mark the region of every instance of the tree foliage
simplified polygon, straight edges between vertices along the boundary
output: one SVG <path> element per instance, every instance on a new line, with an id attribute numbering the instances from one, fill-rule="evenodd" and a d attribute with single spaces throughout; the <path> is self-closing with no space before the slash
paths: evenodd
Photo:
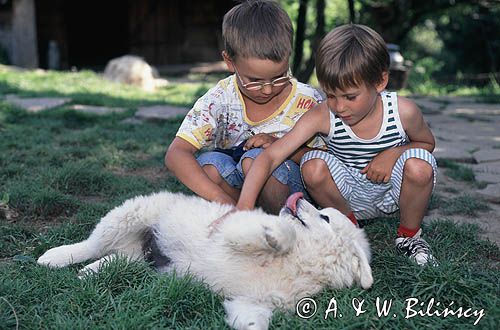
<path id="1" fill-rule="evenodd" d="M 450 75 L 495 72 L 500 71 L 500 18 L 500 1 L 496 0 L 332 0 L 325 2 L 325 0 L 280 0 L 281 4 L 287 9 L 295 23 L 296 33 L 294 51 L 293 72 L 299 80 L 308 81 L 313 71 L 315 50 L 321 38 L 333 27 L 350 22 L 368 25 L 381 34 L 386 42 L 401 45 L 403 54 L 407 52 L 413 61 L 429 58 L 426 63 L 435 63 L 432 69 L 442 75 Z M 427 35 L 419 35 L 416 30 Z M 426 38 L 426 43 L 418 42 Z"/>
<path id="2" fill-rule="evenodd" d="M 458 15 L 457 10 L 450 11 L 450 15 L 444 16 L 437 20 L 436 29 L 440 38 L 443 42 L 443 51 L 442 55 L 444 64 L 441 73 L 449 76 L 455 72 L 459 72 L 467 76 L 479 73 L 500 72 L 500 4 L 495 8 L 489 8 L 482 6 L 472 7 L 466 8 L 461 11 L 462 15 Z"/>
<path id="3" fill-rule="evenodd" d="M 311 39 L 311 46 L 310 55 L 307 60 L 303 61 L 303 49 L 305 29 L 308 0 L 300 0 L 299 15 L 297 21 L 297 30 L 295 46 L 295 53 L 293 65 L 293 69 L 297 78 L 302 81 L 308 81 L 314 70 L 315 66 L 315 52 L 321 40 L 325 34 L 325 0 L 315 0 L 315 8 L 316 22 L 315 31 Z"/>
<path id="4" fill-rule="evenodd" d="M 498 5 L 498 0 L 357 0 L 360 6 L 359 13 L 359 23 L 369 25 L 381 34 L 386 42 L 399 44 L 405 39 L 410 31 L 416 26 L 428 18 L 441 15 L 448 10 L 458 8 L 463 11 L 465 7 L 490 8 Z"/>

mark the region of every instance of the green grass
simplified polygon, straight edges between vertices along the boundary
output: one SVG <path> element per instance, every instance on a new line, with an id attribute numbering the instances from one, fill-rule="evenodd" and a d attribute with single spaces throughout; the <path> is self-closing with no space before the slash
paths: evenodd
<path id="1" fill-rule="evenodd" d="M 470 97 L 482 103 L 493 103 L 495 104 L 500 103 L 500 87 L 496 84 L 492 83 L 481 88 L 475 87 L 461 87 L 454 85 L 449 85 L 445 86 L 439 85 L 434 82 L 427 82 L 416 88 L 410 88 L 402 92 L 406 95 L 413 94 L 431 96 L 440 96 L 444 95 L 453 96 L 459 96 Z"/>
<path id="2" fill-rule="evenodd" d="M 488 205 L 484 202 L 478 199 L 467 194 L 445 200 L 442 203 L 443 213 L 449 215 L 455 214 L 459 214 L 471 216 L 475 216 L 478 211 L 486 211 L 490 209 Z"/>
<path id="3" fill-rule="evenodd" d="M 447 176 L 455 180 L 460 181 L 471 182 L 475 182 L 475 176 L 473 170 L 469 167 L 462 165 L 450 160 L 444 159 L 439 161 L 439 166 L 445 168 L 446 168 L 445 173 Z"/>
<path id="4" fill-rule="evenodd" d="M 447 95 L 473 97 L 479 102 L 492 103 L 500 103 L 500 86 L 492 76 L 490 82 L 483 87 L 465 86 L 450 84 L 440 84 L 430 78 L 429 74 L 420 74 L 414 71 L 412 71 L 409 78 L 409 87 L 403 92 L 407 93 L 434 96 Z"/>
<path id="5" fill-rule="evenodd" d="M 486 187 L 487 183 L 481 181 L 477 181 L 474 172 L 471 167 L 466 165 L 460 164 L 454 161 L 446 159 L 438 160 L 439 166 L 445 169 L 444 174 L 449 177 L 457 181 L 461 181 L 466 182 L 471 184 L 478 189 L 482 189 Z"/>
<path id="6" fill-rule="evenodd" d="M 476 216 L 479 212 L 491 210 L 490 209 L 489 205 L 482 200 L 479 199 L 468 194 L 461 194 L 457 196 L 449 198 L 445 198 L 438 194 L 432 194 L 430 202 L 429 209 L 435 209 L 439 208 L 442 214 L 447 215 L 457 215 Z"/>
<path id="7" fill-rule="evenodd" d="M 0 101 L 0 206 L 15 211 L 16 216 L 8 220 L 0 216 L 0 329 L 110 329 L 226 329 L 221 298 L 211 292 L 205 285 L 191 278 L 156 273 L 144 263 L 129 263 L 119 260 L 94 277 L 79 281 L 75 275 L 82 264 L 60 269 L 50 269 L 38 266 L 34 260 L 51 247 L 76 242 L 87 237 L 100 218 L 116 205 L 133 196 L 163 190 L 188 192 L 186 188 L 163 168 L 163 156 L 180 123 L 180 119 L 160 123 L 148 122 L 138 125 L 123 123 L 131 112 L 100 117 L 76 114 L 65 107 L 34 114 L 28 113 Z M 318 315 L 304 321 L 292 313 L 277 311 L 272 320 L 271 329 L 423 329 L 498 329 L 500 316 L 499 248 L 479 238 L 477 226 L 457 225 L 446 219 L 439 219 L 424 228 L 425 235 L 441 265 L 436 268 L 420 268 L 394 252 L 393 238 L 397 225 L 397 220 L 379 219 L 369 223 L 365 228 L 372 243 L 374 286 L 366 291 L 356 287 L 340 290 L 326 290 L 314 297 L 318 305 Z M 143 104 L 160 103 L 191 104 L 196 97 L 198 87 L 172 86 L 158 94 L 150 94 L 104 82 L 91 72 L 75 73 L 56 73 L 12 72 L 0 67 L 0 92 L 34 96 L 58 95 L 69 96 L 85 104 L 124 106 L 131 109 Z M 472 324 L 475 318 L 440 317 L 415 317 L 405 320 L 405 299 L 415 298 L 426 302 L 433 298 L 446 307 L 450 304 L 484 310 L 486 314 L 475 328 Z M 378 316 L 375 307 L 376 298 L 393 301 L 393 307 L 389 316 Z M 324 312 L 332 298 L 336 299 L 341 317 L 333 318 L 332 312 L 325 321 Z M 365 299 L 366 313 L 356 316 L 351 306 L 353 298 Z M 469 206 L 454 212 L 482 212 L 467 198 L 452 203 Z M 450 201 L 436 201 L 436 207 L 445 207 Z"/>
<path id="8" fill-rule="evenodd" d="M 0 95 L 13 94 L 23 97 L 48 96 L 53 97 L 71 97 L 74 104 L 82 104 L 134 108 L 140 105 L 146 105 L 166 103 L 175 105 L 190 106 L 196 98 L 202 95 L 211 86 L 207 83 L 185 83 L 168 85 L 153 93 L 148 93 L 134 87 L 104 81 L 101 76 L 91 71 L 62 73 L 55 71 L 15 71 L 0 64 Z"/>

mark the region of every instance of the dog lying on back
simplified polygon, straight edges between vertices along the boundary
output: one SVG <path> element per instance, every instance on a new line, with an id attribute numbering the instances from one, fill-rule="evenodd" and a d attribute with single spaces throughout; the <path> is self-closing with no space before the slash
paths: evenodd
<path id="1" fill-rule="evenodd" d="M 198 197 L 166 192 L 162 192 L 148 196 L 140 196 L 126 201 L 103 217 L 88 239 L 78 243 L 57 247 L 49 250 L 38 259 L 38 263 L 52 267 L 60 267 L 93 259 L 99 259 L 84 267 L 80 273 L 82 277 L 98 270 L 118 254 L 133 260 L 147 259 L 151 261 L 160 272 L 189 273 L 209 285 L 211 289 L 223 296 L 227 323 L 235 329 L 267 329 L 274 308 L 292 309 L 301 298 L 313 295 L 327 287 L 342 288 L 357 284 L 366 289 L 373 284 L 371 268 L 369 264 L 370 256 L 369 244 L 363 230 L 355 227 L 349 219 L 333 208 L 324 209 L 319 211 L 298 194 L 291 195 L 279 216 L 269 215 L 260 210 L 240 211 L 229 214 L 211 235 L 209 225 L 230 210 L 231 206 L 209 202 Z"/>

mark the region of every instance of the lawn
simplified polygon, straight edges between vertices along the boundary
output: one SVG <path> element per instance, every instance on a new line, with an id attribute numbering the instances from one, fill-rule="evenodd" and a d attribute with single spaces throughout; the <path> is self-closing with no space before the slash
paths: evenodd
<path id="1" fill-rule="evenodd" d="M 138 106 L 165 103 L 188 106 L 208 88 L 209 84 L 172 84 L 153 94 L 144 93 L 136 89 L 105 82 L 92 72 L 65 73 L 24 71 L 18 72 L 0 66 L 0 95 L 13 94 L 20 96 L 62 96 L 71 98 L 73 103 L 124 107 L 130 110 L 124 113 L 101 116 L 78 114 L 65 106 L 38 113 L 29 113 L 8 104 L 0 97 L 0 209 L 0 294 L 0 329 L 29 329 L 40 328 L 63 329 L 144 329 L 158 328 L 173 329 L 218 329 L 226 327 L 221 299 L 201 283 L 191 278 L 157 273 L 144 263 L 129 263 L 119 259 L 96 276 L 83 280 L 77 279 L 76 274 L 81 265 L 55 270 L 39 266 L 34 261 L 48 248 L 81 240 L 87 237 L 93 227 L 107 211 L 132 196 L 163 190 L 189 192 L 163 166 L 164 154 L 182 119 L 134 124 L 124 122 Z M 396 329 L 498 329 L 500 321 L 500 295 L 499 248 L 489 242 L 480 240 L 477 226 L 457 225 L 441 217 L 425 227 L 426 238 L 433 248 L 441 266 L 420 268 L 394 252 L 393 238 L 397 225 L 397 220 L 376 219 L 365 226 L 372 245 L 374 286 L 366 291 L 356 287 L 342 290 L 326 290 L 313 298 L 317 304 L 317 313 L 309 319 L 302 319 L 293 312 L 278 311 L 272 319 L 271 328 L 278 329 L 369 329 L 373 328 Z M 383 302 L 393 304 L 386 316 L 380 310 Z M 363 313 L 356 315 L 355 305 L 364 300 Z M 435 197 L 433 207 L 451 207 Z M 441 313 L 446 309 L 457 312 L 446 317 Z M 333 307 L 336 302 L 337 310 L 326 313 L 328 306 Z M 481 210 L 482 204 L 466 203 Z M 411 309 L 406 308 L 412 302 L 418 302 Z M 446 164 L 448 170 L 457 169 L 452 165 Z"/>

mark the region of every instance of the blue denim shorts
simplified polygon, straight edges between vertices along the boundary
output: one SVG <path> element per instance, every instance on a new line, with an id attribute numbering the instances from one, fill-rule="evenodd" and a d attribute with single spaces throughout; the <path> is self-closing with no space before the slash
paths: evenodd
<path id="1" fill-rule="evenodd" d="M 197 158 L 198 163 L 202 166 L 207 165 L 211 165 L 215 167 L 223 179 L 231 186 L 238 189 L 241 189 L 244 180 L 244 176 L 242 168 L 242 161 L 246 158 L 254 159 L 264 150 L 261 148 L 255 148 L 247 151 L 243 154 L 239 162 L 235 162 L 232 157 L 224 153 L 212 151 L 201 153 Z M 288 185 L 291 194 L 297 192 L 301 192 L 306 193 L 302 182 L 299 165 L 289 159 L 278 166 L 272 174 L 273 177 L 283 184 Z"/>

